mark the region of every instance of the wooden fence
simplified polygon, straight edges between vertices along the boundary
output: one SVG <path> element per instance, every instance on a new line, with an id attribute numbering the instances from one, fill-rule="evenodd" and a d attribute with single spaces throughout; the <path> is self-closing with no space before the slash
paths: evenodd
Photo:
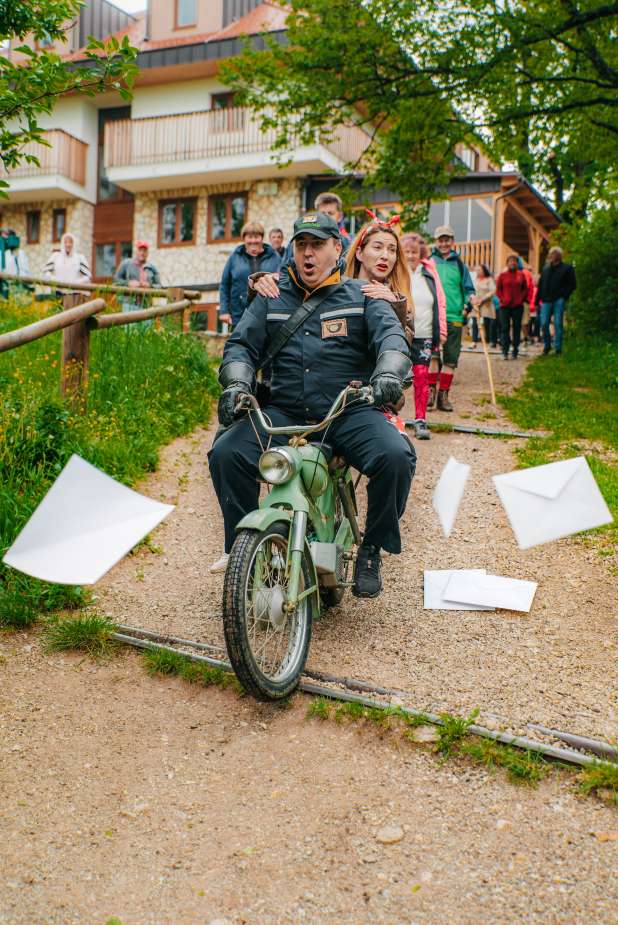
<path id="1" fill-rule="evenodd" d="M 60 391 L 74 406 L 82 407 L 87 397 L 90 337 L 90 331 L 154 320 L 156 329 L 161 327 L 161 318 L 167 315 L 178 315 L 180 319 L 180 332 L 190 333 L 190 317 L 192 313 L 201 312 L 206 314 L 208 334 L 215 335 L 217 331 L 218 302 L 200 302 L 200 292 L 179 287 L 166 289 L 101 286 L 90 283 L 70 284 L 34 277 L 19 277 L 0 272 L 0 280 L 46 286 L 62 292 L 63 310 L 26 326 L 0 335 L 0 353 L 19 347 L 58 331 L 62 330 Z M 167 303 L 128 312 L 103 313 L 107 307 L 103 294 L 122 295 L 144 295 L 167 299 Z M 219 287 L 206 285 L 199 288 L 206 291 Z M 88 293 L 96 293 L 98 297 L 88 300 Z"/>

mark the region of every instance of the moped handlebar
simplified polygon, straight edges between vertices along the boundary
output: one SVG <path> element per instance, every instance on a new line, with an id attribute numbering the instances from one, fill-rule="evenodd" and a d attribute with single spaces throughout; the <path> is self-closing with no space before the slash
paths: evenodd
<path id="1" fill-rule="evenodd" d="M 235 408 L 236 412 L 242 410 L 254 411 L 261 427 L 267 435 L 308 435 L 322 430 L 344 410 L 350 396 L 370 404 L 373 403 L 373 390 L 371 386 L 365 386 L 352 384 L 341 390 L 324 419 L 320 423 L 291 426 L 273 426 L 268 423 L 255 397 L 249 393 L 240 396 Z"/>

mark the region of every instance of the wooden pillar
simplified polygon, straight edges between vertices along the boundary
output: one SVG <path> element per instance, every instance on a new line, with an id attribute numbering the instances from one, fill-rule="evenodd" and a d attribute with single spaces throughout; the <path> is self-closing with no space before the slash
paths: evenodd
<path id="1" fill-rule="evenodd" d="M 506 206 L 504 198 L 496 197 L 494 200 L 494 233 L 493 237 L 494 243 L 493 264 L 492 269 L 495 275 L 502 269 L 504 261 L 504 214 Z"/>
<path id="2" fill-rule="evenodd" d="M 184 288 L 172 287 L 167 290 L 167 298 L 169 303 L 182 301 L 184 297 Z M 180 315 L 181 330 L 185 333 L 185 312 L 183 311 Z M 159 331 L 162 323 L 160 318 L 155 318 L 155 325 Z"/>
<path id="3" fill-rule="evenodd" d="M 85 407 L 87 398 L 89 355 L 89 330 L 86 319 L 63 329 L 61 348 L 61 395 L 68 400 L 77 409 Z M 63 295 L 63 309 L 69 309 L 88 301 L 88 293 L 83 293 L 74 292 Z"/>

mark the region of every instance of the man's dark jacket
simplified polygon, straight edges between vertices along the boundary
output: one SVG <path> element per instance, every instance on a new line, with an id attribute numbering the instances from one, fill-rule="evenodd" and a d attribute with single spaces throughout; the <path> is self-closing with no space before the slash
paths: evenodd
<path id="1" fill-rule="evenodd" d="M 269 244 L 264 244 L 264 252 L 255 258 L 250 258 L 243 243 L 235 249 L 226 262 L 221 279 L 219 313 L 231 315 L 233 326 L 238 324 L 247 306 L 247 299 L 248 279 L 250 274 L 256 272 L 278 272 L 281 261 L 279 255 Z"/>
<path id="2" fill-rule="evenodd" d="M 542 302 L 553 302 L 559 299 L 568 300 L 576 288 L 576 279 L 573 265 L 562 262 L 555 265 L 547 263 L 542 271 L 539 283 L 538 300 Z"/>
<path id="3" fill-rule="evenodd" d="M 366 298 L 361 289 L 363 281 L 340 276 L 345 262 L 340 260 L 336 271 L 316 293 L 328 290 L 327 297 L 298 329 L 274 358 L 271 377 L 271 403 L 300 420 L 319 421 L 325 416 L 339 392 L 353 379 L 368 383 L 379 355 L 386 351 L 397 351 L 409 358 L 409 349 L 400 323 L 388 301 Z M 291 263 L 289 273 L 282 274 L 279 299 L 255 297 L 227 342 L 220 370 L 231 362 L 240 361 L 258 369 L 281 324 L 302 304 L 307 293 L 297 281 L 298 277 L 295 266 Z"/>

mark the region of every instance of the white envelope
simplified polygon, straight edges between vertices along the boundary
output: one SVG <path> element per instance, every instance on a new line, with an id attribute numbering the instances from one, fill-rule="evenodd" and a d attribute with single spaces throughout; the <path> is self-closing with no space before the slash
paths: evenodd
<path id="1" fill-rule="evenodd" d="M 476 575 L 485 575 L 485 569 L 473 570 L 424 570 L 424 609 L 437 610 L 493 610 L 494 608 L 482 606 L 478 607 L 474 605 L 444 600 L 443 592 L 447 585 L 451 576 L 455 574 Z"/>
<path id="2" fill-rule="evenodd" d="M 458 462 L 452 455 L 448 460 L 443 470 L 432 497 L 432 506 L 437 513 L 444 533 L 446 537 L 450 535 L 464 491 L 465 485 L 470 473 L 470 465 Z"/>
<path id="3" fill-rule="evenodd" d="M 172 506 L 153 501 L 129 489 L 74 454 L 3 558 L 4 563 L 36 578 L 62 584 L 93 584 L 173 510 Z"/>
<path id="4" fill-rule="evenodd" d="M 457 571 L 451 576 L 443 593 L 444 599 L 452 601 L 463 602 L 473 605 L 529 612 L 537 587 L 536 582 L 515 579 L 487 574 L 479 574 L 467 575 Z"/>
<path id="5" fill-rule="evenodd" d="M 613 519 L 584 456 L 574 458 L 493 477 L 494 484 L 508 517 L 520 548 L 525 549 L 612 522 Z"/>

